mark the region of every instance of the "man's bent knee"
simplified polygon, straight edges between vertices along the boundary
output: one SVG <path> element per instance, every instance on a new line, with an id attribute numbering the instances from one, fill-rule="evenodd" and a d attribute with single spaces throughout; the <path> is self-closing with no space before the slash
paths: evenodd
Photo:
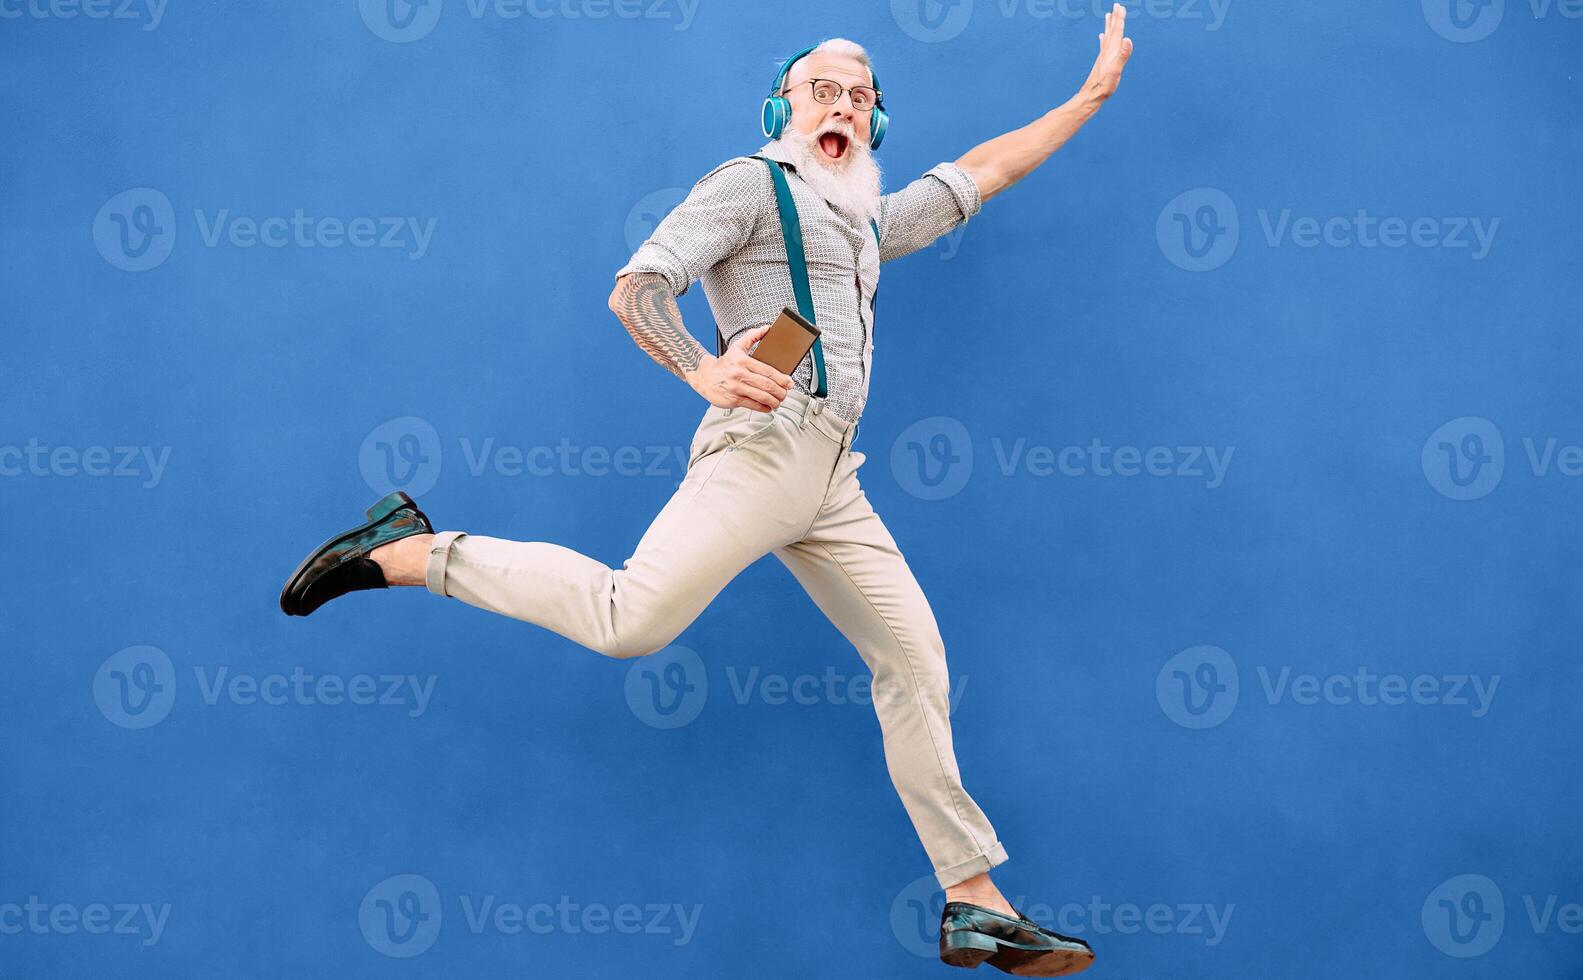
<path id="1" fill-rule="evenodd" d="M 632 659 L 652 654 L 665 648 L 675 639 L 675 635 L 664 636 L 654 632 L 634 631 L 627 634 L 614 637 L 594 649 L 598 652 L 613 659 Z"/>

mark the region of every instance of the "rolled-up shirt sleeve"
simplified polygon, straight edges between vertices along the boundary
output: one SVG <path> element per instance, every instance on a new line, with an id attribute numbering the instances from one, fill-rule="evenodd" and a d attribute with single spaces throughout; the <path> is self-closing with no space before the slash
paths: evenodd
<path id="1" fill-rule="evenodd" d="M 615 274 L 615 279 L 630 273 L 649 272 L 664 276 L 677 296 L 682 295 L 705 271 L 749 242 L 770 190 L 768 170 L 757 160 L 738 158 L 721 165 L 698 181 L 686 197 L 658 224 L 653 233 Z"/>
<path id="2" fill-rule="evenodd" d="M 956 226 L 977 214 L 982 208 L 981 192 L 973 178 L 955 163 L 942 162 L 898 191 L 882 196 L 879 223 L 881 236 L 880 257 L 882 262 L 902 257 L 925 247 Z"/>

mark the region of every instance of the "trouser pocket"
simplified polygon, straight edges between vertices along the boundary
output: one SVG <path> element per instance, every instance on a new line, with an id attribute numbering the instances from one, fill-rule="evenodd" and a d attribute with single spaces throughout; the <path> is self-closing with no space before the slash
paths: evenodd
<path id="1" fill-rule="evenodd" d="M 737 450 L 774 431 L 779 424 L 779 412 L 761 413 L 743 409 L 747 416 L 747 421 L 728 430 L 728 449 Z"/>
<path id="2" fill-rule="evenodd" d="M 729 410 L 711 407 L 696 430 L 690 449 L 689 468 L 706 457 L 724 450 L 734 451 L 759 440 L 778 428 L 780 412 L 765 413 L 741 407 Z"/>

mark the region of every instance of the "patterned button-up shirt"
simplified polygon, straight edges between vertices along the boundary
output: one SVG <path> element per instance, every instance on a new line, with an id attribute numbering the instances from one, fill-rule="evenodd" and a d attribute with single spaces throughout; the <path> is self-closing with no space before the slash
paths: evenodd
<path id="1" fill-rule="evenodd" d="M 954 163 L 941 163 L 901 189 L 882 196 L 877 220 L 880 240 L 877 246 L 869 223 L 830 206 L 791 170 L 787 178 L 799 215 L 814 306 L 826 366 L 829 410 L 856 422 L 866 402 L 872 362 L 874 298 L 882 262 L 908 255 L 926 246 L 979 212 L 983 202 L 975 181 Z M 663 275 L 678 296 L 700 278 L 717 324 L 728 345 L 742 331 L 773 322 L 783 307 L 796 307 L 771 177 L 763 160 L 736 156 L 705 175 L 615 275 L 647 271 Z M 792 372 L 795 385 L 805 392 L 813 391 L 811 354 Z M 757 151 L 770 159 L 792 162 L 776 140 Z"/>

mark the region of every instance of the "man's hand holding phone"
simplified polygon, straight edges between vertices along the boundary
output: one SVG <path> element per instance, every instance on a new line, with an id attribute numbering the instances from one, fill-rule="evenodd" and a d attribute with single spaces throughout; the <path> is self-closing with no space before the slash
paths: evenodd
<path id="1" fill-rule="evenodd" d="M 792 383 L 790 376 L 753 357 L 751 351 L 774 324 L 743 331 L 721 356 L 706 355 L 696 368 L 685 377 L 692 388 L 713 405 L 724 408 L 744 407 L 767 413 L 778 407 Z"/>

